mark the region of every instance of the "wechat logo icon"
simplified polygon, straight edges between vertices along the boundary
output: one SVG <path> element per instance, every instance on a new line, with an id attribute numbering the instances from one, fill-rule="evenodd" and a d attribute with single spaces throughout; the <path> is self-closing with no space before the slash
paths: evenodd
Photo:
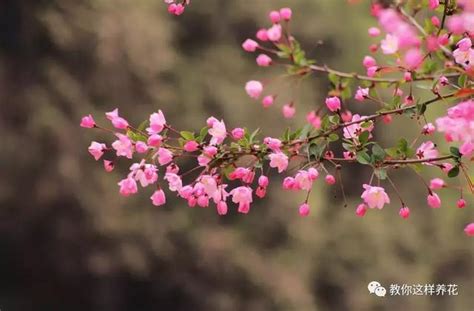
<path id="1" fill-rule="evenodd" d="M 379 297 L 384 297 L 386 294 L 386 290 L 380 283 L 376 281 L 373 281 L 368 284 L 368 289 L 370 294 L 374 294 Z"/>

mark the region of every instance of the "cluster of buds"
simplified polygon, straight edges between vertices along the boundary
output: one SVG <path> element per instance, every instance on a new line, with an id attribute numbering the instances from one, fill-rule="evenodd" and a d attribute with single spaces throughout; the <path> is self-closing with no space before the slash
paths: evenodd
<path id="1" fill-rule="evenodd" d="M 184 13 L 185 9 L 186 6 L 189 5 L 191 0 L 164 0 L 164 1 L 168 6 L 168 12 L 171 14 L 178 16 Z"/>

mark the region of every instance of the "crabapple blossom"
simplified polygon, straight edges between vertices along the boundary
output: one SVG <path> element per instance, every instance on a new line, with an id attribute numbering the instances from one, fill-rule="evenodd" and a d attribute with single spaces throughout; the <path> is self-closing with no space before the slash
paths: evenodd
<path id="1" fill-rule="evenodd" d="M 270 163 L 269 162 L 270 167 L 275 168 L 277 168 L 279 173 L 280 173 L 287 169 L 288 165 L 288 158 L 284 153 L 280 152 L 276 152 L 269 155 Z"/>
<path id="2" fill-rule="evenodd" d="M 183 149 L 187 152 L 194 152 L 198 150 L 199 150 L 199 143 L 193 140 L 186 142 L 183 147 Z"/>
<path id="3" fill-rule="evenodd" d="M 274 101 L 274 96 L 270 95 L 268 95 L 263 98 L 262 103 L 263 107 L 267 108 L 268 107 L 272 105 Z"/>
<path id="4" fill-rule="evenodd" d="M 129 125 L 127 121 L 123 118 L 119 116 L 119 113 L 117 108 L 110 112 L 108 112 L 106 113 L 106 117 L 112 122 L 113 126 L 117 129 L 127 129 Z"/>
<path id="5" fill-rule="evenodd" d="M 406 206 L 402 207 L 399 211 L 400 218 L 401 217 L 405 219 L 409 218 L 410 213 L 410 209 L 407 207 Z"/>
<path id="6" fill-rule="evenodd" d="M 309 204 L 305 203 L 304 203 L 299 206 L 299 212 L 300 216 L 304 217 L 308 216 L 310 212 L 310 208 Z"/>
<path id="7" fill-rule="evenodd" d="M 272 60 L 268 55 L 264 54 L 260 54 L 256 59 L 257 65 L 263 67 L 267 67 L 271 65 L 272 64 Z"/>
<path id="8" fill-rule="evenodd" d="M 161 206 L 165 204 L 166 204 L 166 197 L 164 191 L 161 189 L 157 189 L 150 198 L 152 200 L 152 204 L 156 206 Z"/>
<path id="9" fill-rule="evenodd" d="M 121 180 L 118 184 L 120 187 L 120 194 L 124 196 L 129 196 L 133 194 L 137 193 L 138 189 L 137 188 L 137 184 L 135 180 L 131 177 L 127 177 L 126 179 Z"/>
<path id="10" fill-rule="evenodd" d="M 259 45 L 257 42 L 251 39 L 246 39 L 242 44 L 242 48 L 247 52 L 255 52 L 257 49 Z"/>
<path id="11" fill-rule="evenodd" d="M 89 153 L 93 156 L 96 161 L 100 159 L 103 155 L 104 154 L 104 150 L 107 149 L 106 145 L 102 143 L 100 143 L 93 141 L 89 147 L 88 149 Z"/>
<path id="12" fill-rule="evenodd" d="M 283 107 L 282 112 L 284 117 L 288 119 L 294 117 L 296 110 L 294 106 L 291 102 L 290 104 L 285 104 Z"/>
<path id="13" fill-rule="evenodd" d="M 244 137 L 245 132 L 244 129 L 240 128 L 237 128 L 233 129 L 231 133 L 233 138 L 236 140 L 238 140 Z"/>
<path id="14" fill-rule="evenodd" d="M 250 97 L 254 99 L 258 99 L 260 96 L 263 90 L 263 86 L 261 82 L 253 80 L 246 83 L 245 89 L 247 93 Z"/>
<path id="15" fill-rule="evenodd" d="M 440 208 L 441 204 L 441 201 L 437 193 L 431 192 L 427 197 L 427 201 L 428 205 L 432 208 Z"/>
<path id="16" fill-rule="evenodd" d="M 325 101 L 327 107 L 331 112 L 335 112 L 341 109 L 341 102 L 339 98 L 337 97 L 327 97 Z"/>
<path id="17" fill-rule="evenodd" d="M 114 168 L 114 164 L 113 162 L 108 160 L 104 160 L 103 162 L 105 171 L 107 172 L 111 172 Z"/>
<path id="18" fill-rule="evenodd" d="M 466 202 L 465 200 L 461 198 L 461 200 L 460 198 L 457 202 L 457 207 L 460 208 L 464 208 L 466 206 Z"/>
<path id="19" fill-rule="evenodd" d="M 327 184 L 331 185 L 335 184 L 336 180 L 334 176 L 332 175 L 326 175 L 325 180 Z"/>
<path id="20" fill-rule="evenodd" d="M 465 234 L 469 236 L 474 236 L 474 223 L 471 223 L 467 225 L 464 230 Z"/>
<path id="21" fill-rule="evenodd" d="M 370 208 L 376 208 L 381 209 L 385 206 L 383 205 L 390 203 L 390 199 L 386 193 L 384 188 L 381 187 L 371 186 L 367 184 L 364 184 L 363 187 L 366 190 L 362 193 L 361 197 L 368 206 Z"/>
<path id="22" fill-rule="evenodd" d="M 88 115 L 83 117 L 81 120 L 80 126 L 84 128 L 93 128 L 97 125 L 96 124 L 91 114 Z"/>
<path id="23" fill-rule="evenodd" d="M 356 215 L 360 217 L 362 217 L 366 214 L 367 210 L 367 206 L 364 204 L 362 203 L 358 205 L 356 209 Z"/>

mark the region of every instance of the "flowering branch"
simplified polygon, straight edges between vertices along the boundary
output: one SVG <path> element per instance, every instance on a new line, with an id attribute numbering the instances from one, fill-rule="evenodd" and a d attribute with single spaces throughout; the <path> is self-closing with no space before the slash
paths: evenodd
<path id="1" fill-rule="evenodd" d="M 238 212 L 248 213 L 255 198 L 264 198 L 269 184 L 269 170 L 274 169 L 280 174 L 290 171 L 290 163 L 294 162 L 299 169 L 283 179 L 282 186 L 285 190 L 306 192 L 305 200 L 299 206 L 300 216 L 308 216 L 310 212 L 309 195 L 320 174 L 325 174 L 325 183 L 330 186 L 339 181 L 344 199 L 345 194 L 340 172 L 348 161 L 369 167 L 373 173 L 369 181 L 362 185 L 361 203 L 356 208 L 355 215 L 362 216 L 370 209 L 381 209 L 390 202 L 390 197 L 381 184 L 387 181 L 392 187 L 401 204 L 399 215 L 403 218 L 409 218 L 410 210 L 395 184 L 388 176 L 389 170 L 404 167 L 414 170 L 428 190 L 427 203 L 431 208 L 439 208 L 442 204 L 437 191 L 451 186 L 439 177 L 426 182 L 419 173 L 424 168 L 440 169 L 441 177 L 456 178 L 461 171 L 472 194 L 474 186 L 466 170 L 474 152 L 474 51 L 471 40 L 474 35 L 474 4 L 467 0 L 458 0 L 456 4 L 446 0 L 443 8 L 438 0 L 430 0 L 426 12 L 432 17 L 423 21 L 407 12 L 413 11 L 409 3 L 386 8 L 376 3 L 370 8 L 380 27 L 371 27 L 367 33 L 375 41 L 369 48 L 374 55 L 380 51 L 384 56 L 380 64 L 373 56 L 367 55 L 362 62 L 367 74 L 349 73 L 332 69 L 309 58 L 289 29 L 293 11 L 287 7 L 269 13 L 271 28 L 261 28 L 256 34 L 256 39 L 247 39 L 241 46 L 247 52 L 259 52 L 255 62 L 261 67 L 268 67 L 277 63 L 285 65 L 287 77 L 301 79 L 315 72 L 327 74 L 331 85 L 324 103 L 307 114 L 307 124 L 293 131 L 288 129 L 279 137 L 261 137 L 259 128 L 252 132 L 240 126 L 228 131 L 225 122 L 214 117 L 208 118 L 205 126 L 196 132 L 178 130 L 168 124 L 162 111 L 155 112 L 138 127 L 131 126 L 116 109 L 105 114 L 115 129 L 98 126 L 91 115 L 84 116 L 81 127 L 104 130 L 114 135 L 115 139 L 109 148 L 105 143 L 92 142 L 88 150 L 96 160 L 102 159 L 106 172 L 112 171 L 119 158 L 136 159 L 130 167 L 130 173 L 118 183 L 122 195 L 127 196 L 137 193 L 139 183 L 142 187 L 155 186 L 150 199 L 155 206 L 166 204 L 165 183 L 170 192 L 185 200 L 189 206 L 207 207 L 214 203 L 219 215 L 227 215 L 229 198 L 238 206 Z M 416 137 L 409 142 L 407 138 L 401 138 L 391 147 L 383 148 L 376 140 L 374 129 L 392 122 L 394 117 L 407 116 L 417 124 Z M 252 99 L 261 100 L 264 109 L 277 104 L 278 93 L 271 93 L 271 82 L 264 84 L 256 80 L 247 81 L 245 90 Z M 450 105 L 453 100 L 462 101 L 449 108 L 445 116 L 438 116 L 432 124 L 424 113 L 430 105 L 439 102 Z M 444 133 L 446 142 L 457 144 L 449 147 L 449 152 L 442 153 L 431 140 L 417 142 L 437 131 Z M 166 0 L 170 14 L 181 15 L 190 1 Z M 375 112 L 367 116 L 352 113 L 360 103 L 377 105 Z M 298 100 L 292 99 L 283 105 L 282 111 L 284 118 L 293 118 Z M 416 91 L 420 87 L 432 93 L 436 97 L 423 101 Z M 180 166 L 191 161 L 195 166 L 182 173 Z M 462 193 L 456 205 L 462 209 L 467 205 Z M 474 222 L 465 228 L 466 235 L 474 235 Z M 392 96 L 385 101 L 380 90 L 387 90 Z M 336 156 L 337 145 L 343 148 L 342 155 Z M 326 166 L 335 168 L 336 176 L 332 175 Z M 385 37 L 377 39 L 384 31 Z M 376 177 L 378 186 L 373 185 Z"/>

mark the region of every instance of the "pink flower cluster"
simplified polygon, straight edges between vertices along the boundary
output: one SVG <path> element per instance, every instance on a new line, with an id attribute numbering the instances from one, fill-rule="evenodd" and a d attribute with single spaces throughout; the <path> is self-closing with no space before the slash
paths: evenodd
<path id="1" fill-rule="evenodd" d="M 191 0 L 164 0 L 164 1 L 168 6 L 168 12 L 171 14 L 178 16 L 184 13 L 185 7 L 185 6 L 189 5 Z"/>
<path id="2" fill-rule="evenodd" d="M 460 151 L 463 156 L 470 157 L 474 152 L 474 100 L 468 100 L 448 109 L 447 115 L 436 120 L 438 131 L 445 133 L 445 137 L 448 142 L 453 141 L 460 142 L 461 144 Z"/>

